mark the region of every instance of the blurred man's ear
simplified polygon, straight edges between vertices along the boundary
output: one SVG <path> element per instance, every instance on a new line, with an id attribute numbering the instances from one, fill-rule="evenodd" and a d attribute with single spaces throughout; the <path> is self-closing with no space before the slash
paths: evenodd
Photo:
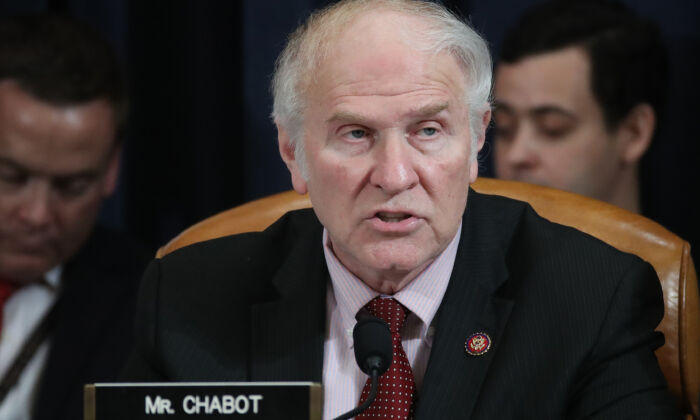
<path id="1" fill-rule="evenodd" d="M 288 132 L 285 127 L 276 121 L 275 123 L 278 131 L 278 145 L 280 154 L 288 169 L 291 175 L 293 188 L 300 194 L 306 194 L 308 190 L 307 188 L 307 184 L 295 155 L 295 149 L 292 143 Z M 302 139 L 298 139 L 298 141 L 303 141 Z"/>
<path id="2" fill-rule="evenodd" d="M 117 145 L 112 153 L 107 164 L 104 181 L 102 195 L 105 197 L 109 196 L 115 191 L 117 184 L 119 175 L 120 163 L 122 151 L 121 145 Z"/>
<path id="3" fill-rule="evenodd" d="M 491 117 L 491 109 L 485 111 L 482 117 L 481 122 L 482 124 L 480 128 L 477 132 L 478 133 L 477 146 L 477 154 L 483 148 L 485 141 L 485 133 L 490 121 Z M 469 172 L 469 179 L 470 183 L 475 182 L 478 176 L 478 169 L 479 165 L 476 158 L 470 163 Z"/>
<path id="4" fill-rule="evenodd" d="M 489 109 L 485 111 L 482 117 L 482 124 L 481 129 L 479 132 L 479 138 L 477 144 L 477 152 L 481 151 L 484 145 L 485 141 L 485 135 L 486 131 L 491 119 L 492 111 Z"/>
<path id="5" fill-rule="evenodd" d="M 649 104 L 643 103 L 633 107 L 616 129 L 616 136 L 618 143 L 618 155 L 622 164 L 632 165 L 637 164 L 649 147 L 656 127 L 656 117 L 653 109 Z"/>

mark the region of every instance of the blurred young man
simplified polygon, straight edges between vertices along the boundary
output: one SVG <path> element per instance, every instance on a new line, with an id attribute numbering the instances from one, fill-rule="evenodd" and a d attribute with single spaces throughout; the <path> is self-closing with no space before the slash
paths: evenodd
<path id="1" fill-rule="evenodd" d="M 0 379 L 6 392 L 0 392 L 0 419 L 82 419 L 82 388 L 84 383 L 115 379 L 131 342 L 131 314 L 139 277 L 148 256 L 119 235 L 94 225 L 102 200 L 113 192 L 117 181 L 121 144 L 118 134 L 123 125 L 126 111 L 126 96 L 117 63 L 110 46 L 85 25 L 63 18 L 41 15 L 0 19 L 0 316 Z"/>
<path id="2" fill-rule="evenodd" d="M 497 177 L 544 185 L 593 197 L 636 212 L 640 211 L 639 184 L 639 163 L 653 138 L 663 106 L 666 83 L 666 55 L 657 28 L 650 22 L 637 16 L 621 4 L 602 0 L 584 1 L 551 1 L 529 10 L 506 36 L 495 75 L 494 93 L 495 99 L 494 118 L 495 168 Z"/>

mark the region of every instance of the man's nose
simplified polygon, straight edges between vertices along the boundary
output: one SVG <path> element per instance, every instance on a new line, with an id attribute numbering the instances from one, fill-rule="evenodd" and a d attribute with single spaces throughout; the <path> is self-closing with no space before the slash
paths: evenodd
<path id="1" fill-rule="evenodd" d="M 380 140 L 380 143 L 375 151 L 375 165 L 370 177 L 370 183 L 379 188 L 389 195 L 393 195 L 412 188 L 419 182 L 419 177 L 415 170 L 412 156 L 414 152 L 404 138 L 397 134 L 391 134 Z"/>
<path id="2" fill-rule="evenodd" d="M 521 124 L 522 127 L 518 128 L 510 141 L 506 147 L 506 163 L 514 169 L 527 169 L 535 166 L 538 160 L 538 152 L 536 142 L 534 138 L 534 134 L 530 128 Z"/>
<path id="3" fill-rule="evenodd" d="M 26 224 L 34 228 L 45 227 L 51 222 L 51 187 L 46 183 L 37 182 L 28 185 L 24 195 L 20 204 L 19 213 L 21 220 Z"/>

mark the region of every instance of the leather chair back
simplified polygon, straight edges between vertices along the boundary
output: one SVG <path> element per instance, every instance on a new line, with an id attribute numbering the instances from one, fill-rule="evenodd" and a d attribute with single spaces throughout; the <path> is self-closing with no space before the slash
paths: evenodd
<path id="1" fill-rule="evenodd" d="M 665 315 L 658 329 L 664 333 L 666 341 L 656 354 L 671 391 L 678 400 L 680 406 L 689 419 L 698 419 L 698 398 L 700 394 L 700 309 L 697 278 L 688 243 L 652 220 L 609 204 L 568 192 L 517 182 L 481 178 L 471 186 L 480 193 L 501 195 L 528 202 L 542 216 L 554 222 L 574 227 L 595 237 L 623 251 L 635 254 L 650 263 L 655 269 L 662 284 L 665 303 Z M 278 218 L 288 211 L 312 206 L 307 196 L 300 196 L 292 190 L 256 200 L 220 213 L 192 226 L 158 250 L 157 257 L 161 257 L 181 247 L 200 241 L 237 233 L 263 230 Z"/>

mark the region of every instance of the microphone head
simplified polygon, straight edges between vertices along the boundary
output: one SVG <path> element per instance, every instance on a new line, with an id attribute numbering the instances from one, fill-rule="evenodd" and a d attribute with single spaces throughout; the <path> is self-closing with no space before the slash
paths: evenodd
<path id="1" fill-rule="evenodd" d="M 353 329 L 354 351 L 357 363 L 364 373 L 371 375 L 372 370 L 377 370 L 379 375 L 383 374 L 391 364 L 393 356 L 391 331 L 387 323 L 381 319 L 371 316 L 361 318 Z"/>

